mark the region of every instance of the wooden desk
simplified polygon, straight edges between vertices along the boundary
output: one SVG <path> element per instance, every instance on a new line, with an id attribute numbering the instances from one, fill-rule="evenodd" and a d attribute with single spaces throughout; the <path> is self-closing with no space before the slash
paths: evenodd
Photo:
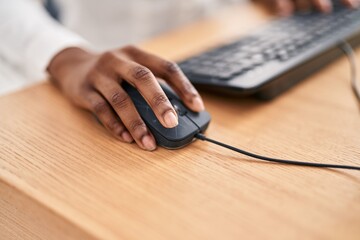
<path id="1" fill-rule="evenodd" d="M 343 171 L 287 166 L 260 162 L 200 141 L 178 151 L 159 149 L 152 153 L 139 150 L 137 146 L 120 143 L 107 134 L 90 115 L 74 107 L 49 82 L 0 98 L 0 239 L 200 239 L 360 239 L 360 172 Z M 237 99 L 203 93 L 206 106 L 214 118 L 206 135 L 255 152 L 278 157 L 311 161 L 360 165 L 360 116 L 351 91 L 349 81 L 349 66 L 345 59 L 341 59 L 272 102 L 260 102 L 253 100 Z M 216 16 L 160 37 L 141 45 L 146 49 L 176 60 L 246 32 L 267 19 L 266 14 L 257 8 L 246 5 L 242 8 L 237 7 L 220 13 Z"/>

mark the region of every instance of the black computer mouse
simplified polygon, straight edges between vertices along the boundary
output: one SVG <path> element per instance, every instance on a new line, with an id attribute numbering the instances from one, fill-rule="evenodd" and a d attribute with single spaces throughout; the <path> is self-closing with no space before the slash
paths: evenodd
<path id="1" fill-rule="evenodd" d="M 192 111 L 185 106 L 179 98 L 169 87 L 164 84 L 161 85 L 165 93 L 172 104 L 178 115 L 178 125 L 173 128 L 167 128 L 163 127 L 146 101 L 138 91 L 137 89 L 124 81 L 122 86 L 134 103 L 138 111 L 145 123 L 153 134 L 158 145 L 168 149 L 179 149 L 189 144 L 195 139 L 194 137 L 197 133 L 204 132 L 207 128 L 211 119 L 209 112 L 204 111 L 197 113 Z"/>

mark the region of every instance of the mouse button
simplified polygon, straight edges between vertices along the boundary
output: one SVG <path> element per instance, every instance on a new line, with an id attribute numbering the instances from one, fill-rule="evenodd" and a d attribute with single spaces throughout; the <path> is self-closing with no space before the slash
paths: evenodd
<path id="1" fill-rule="evenodd" d="M 178 114 L 178 115 L 182 116 L 186 114 L 187 112 L 187 110 L 185 106 L 179 101 L 175 99 L 170 99 L 170 101 L 173 106 L 175 110 Z"/>
<path id="2" fill-rule="evenodd" d="M 210 115 L 207 111 L 203 111 L 198 113 L 190 111 L 188 111 L 186 115 L 186 117 L 190 119 L 199 129 L 204 130 L 205 130 L 204 127 L 205 129 L 208 125 L 211 119 Z"/>
<path id="3" fill-rule="evenodd" d="M 152 130 L 157 132 L 154 134 L 161 134 L 164 138 L 175 141 L 183 139 L 194 133 L 198 128 L 194 123 L 185 116 L 178 116 L 178 125 L 173 128 L 165 128 L 160 122 L 148 104 L 140 104 L 139 99 L 136 99 L 135 104 L 139 113 L 144 121 Z"/>
<path id="4" fill-rule="evenodd" d="M 197 131 L 198 133 L 198 127 L 191 121 L 188 118 L 179 116 L 179 123 L 176 127 L 172 128 L 166 128 L 161 125 L 160 127 L 161 129 L 160 134 L 161 134 L 167 139 L 171 141 L 179 141 L 194 136 Z"/>
<path id="5" fill-rule="evenodd" d="M 180 116 L 178 120 L 178 124 L 176 127 L 172 128 L 166 128 L 163 126 L 161 124 L 156 118 L 147 118 L 145 119 L 150 119 L 151 122 L 147 122 L 147 125 L 150 127 L 152 131 L 155 131 L 154 135 L 159 134 L 165 138 L 171 141 L 179 141 L 187 138 L 194 135 L 194 133 L 198 131 L 198 127 L 191 121 L 188 118 Z"/>

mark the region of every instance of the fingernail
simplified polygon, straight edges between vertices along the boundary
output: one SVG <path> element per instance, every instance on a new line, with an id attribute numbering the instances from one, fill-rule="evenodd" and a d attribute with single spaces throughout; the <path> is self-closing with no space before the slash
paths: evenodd
<path id="1" fill-rule="evenodd" d="M 132 137 L 129 133 L 125 131 L 125 132 L 122 133 L 121 136 L 124 141 L 129 143 L 133 142 L 133 138 Z"/>
<path id="2" fill-rule="evenodd" d="M 199 111 L 203 111 L 205 109 L 204 104 L 201 98 L 200 97 L 196 97 L 192 100 L 192 104 L 194 108 L 194 110 Z"/>
<path id="3" fill-rule="evenodd" d="M 142 139 L 142 143 L 146 150 L 152 151 L 156 149 L 156 145 L 154 141 L 149 135 L 145 135 Z"/>
<path id="4" fill-rule="evenodd" d="M 168 111 L 165 113 L 164 120 L 166 125 L 170 128 L 174 127 L 178 125 L 178 119 L 176 115 L 175 115 L 173 111 Z"/>

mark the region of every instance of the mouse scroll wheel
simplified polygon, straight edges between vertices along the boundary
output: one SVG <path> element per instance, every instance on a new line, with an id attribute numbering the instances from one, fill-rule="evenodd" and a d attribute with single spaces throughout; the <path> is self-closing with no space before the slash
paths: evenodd
<path id="1" fill-rule="evenodd" d="M 175 110 L 178 114 L 179 115 L 181 116 L 186 114 L 186 111 L 182 105 L 181 107 L 181 103 L 178 103 L 178 102 L 174 100 L 170 100 Z"/>

